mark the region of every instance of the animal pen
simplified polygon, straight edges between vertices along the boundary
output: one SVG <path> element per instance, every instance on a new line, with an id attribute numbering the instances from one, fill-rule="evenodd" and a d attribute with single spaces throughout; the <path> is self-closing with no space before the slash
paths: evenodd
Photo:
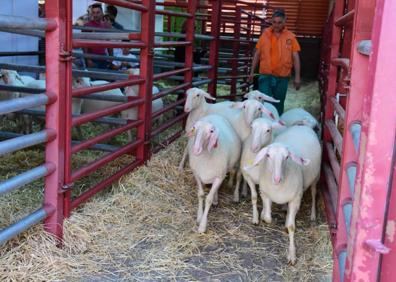
<path id="1" fill-rule="evenodd" d="M 12 91 L 27 94 L 20 97 L 0 102 L 0 115 L 15 113 L 19 115 L 45 116 L 45 129 L 25 135 L 1 130 L 0 156 L 41 144 L 45 145 L 45 159 L 43 164 L 0 183 L 0 195 L 17 189 L 40 178 L 44 178 L 44 201 L 41 208 L 29 214 L 0 231 L 0 245 L 42 221 L 46 230 L 60 240 L 63 236 L 63 224 L 65 219 L 73 216 L 72 211 L 98 193 L 135 169 L 145 164 L 155 154 L 179 138 L 183 132 L 183 124 L 187 115 L 181 110 L 185 100 L 185 90 L 191 87 L 207 87 L 210 94 L 221 99 L 239 100 L 250 88 L 248 79 L 255 42 L 263 29 L 268 26 L 273 7 L 285 7 L 287 15 L 308 7 L 314 12 L 320 1 L 249 1 L 214 0 L 202 2 L 197 0 L 156 2 L 149 0 L 106 0 L 96 1 L 140 12 L 141 30 L 100 29 L 72 26 L 72 0 L 52 0 L 45 3 L 46 18 L 34 19 L 12 15 L 0 15 L 0 31 L 45 38 L 45 66 L 39 66 L 1 63 L 0 68 L 33 73 L 46 73 L 46 89 L 37 89 L 0 84 L 0 91 Z M 337 0 L 330 3 L 329 14 L 323 28 L 319 69 L 319 82 L 322 105 L 321 117 L 323 157 L 321 181 L 321 188 L 332 247 L 333 266 L 332 281 L 394 281 L 396 258 L 395 248 L 396 196 L 395 167 L 396 97 L 392 92 L 395 85 L 396 63 L 392 51 L 396 49 L 396 40 L 392 36 L 391 19 L 396 10 L 396 2 L 391 0 Z M 91 58 L 102 60 L 139 61 L 140 75 L 93 69 L 85 70 L 74 68 L 71 63 L 77 58 Z M 72 97 L 84 99 L 107 100 L 120 103 L 103 110 L 79 115 L 72 115 Z M 75 49 L 92 47 L 111 48 L 135 48 L 138 60 L 79 53 Z M 73 140 L 73 129 L 89 122 L 113 126 L 101 133 L 83 140 Z M 74 188 L 80 180 L 93 174 L 104 167 L 112 173 L 81 191 Z M 93 93 L 138 85 L 140 94 L 136 97 L 102 95 Z M 78 88 L 72 88 L 73 77 L 85 77 L 110 80 L 109 84 Z M 73 159 L 76 154 L 88 150 L 100 151 L 95 159 L 78 167 Z M 312 14 L 300 19 L 302 33 L 308 38 L 316 32 L 308 23 L 316 18 Z M 185 47 L 185 62 L 174 62 L 166 50 L 176 47 Z M 138 117 L 135 121 L 110 116 L 138 106 Z M 119 142 L 117 146 L 108 142 L 133 129 L 134 140 Z M 163 15 L 165 31 L 155 33 L 155 15 Z M 173 81 L 152 96 L 153 84 L 165 79 Z M 193 54 L 197 50 L 208 50 L 199 64 L 193 62 Z M 39 54 L 35 52 L 2 52 L 1 56 L 26 56 Z M 162 109 L 152 112 L 152 102 L 163 98 L 166 102 Z M 176 18 L 187 21 L 185 33 L 179 32 Z M 220 85 L 227 85 L 227 93 L 218 93 Z M 45 112 L 30 109 L 45 104 Z M 112 167 L 114 162 L 123 163 L 118 169 Z"/>

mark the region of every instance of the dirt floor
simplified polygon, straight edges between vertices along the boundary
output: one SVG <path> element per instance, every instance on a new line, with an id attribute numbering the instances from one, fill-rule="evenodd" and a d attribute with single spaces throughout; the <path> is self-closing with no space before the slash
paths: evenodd
<path id="1" fill-rule="evenodd" d="M 286 260 L 288 237 L 284 229 L 285 213 L 278 205 L 273 207 L 274 224 L 268 225 L 262 222 L 257 227 L 251 223 L 251 198 L 244 199 L 238 204 L 232 203 L 232 190 L 224 185 L 219 194 L 219 205 L 209 211 L 208 232 L 202 235 L 198 234 L 195 219 L 197 206 L 196 185 L 189 169 L 182 173 L 178 172 L 177 167 L 186 140 L 182 137 L 168 148 L 155 155 L 149 163 L 124 177 L 111 188 L 101 193 L 76 211 L 65 223 L 65 240 L 63 249 L 55 248 L 53 239 L 42 231 L 42 226 L 36 226 L 0 247 L 0 281 L 330 281 L 332 268 L 331 251 L 328 229 L 323 212 L 323 204 L 320 196 L 318 221 L 312 225 L 309 219 L 310 205 L 310 194 L 306 194 L 301 208 L 297 216 L 296 231 L 297 265 L 288 267 Z M 289 95 L 285 106 L 301 101 L 298 97 Z M 313 85 L 303 85 L 302 92 L 296 94 L 311 102 L 313 98 L 306 98 L 303 87 L 315 89 Z M 1 213 L 2 223 L 14 220 L 12 215 L 5 220 Z M 22 201 L 13 201 L 19 206 L 25 208 Z M 23 161 L 28 162 L 29 156 L 24 156 Z M 26 198 L 26 206 L 32 205 Z"/>

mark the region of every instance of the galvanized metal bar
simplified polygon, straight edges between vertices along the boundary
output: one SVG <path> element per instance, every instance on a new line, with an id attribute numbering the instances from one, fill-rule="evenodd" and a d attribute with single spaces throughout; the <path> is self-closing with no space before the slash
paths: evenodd
<path id="1" fill-rule="evenodd" d="M 170 137 L 166 140 L 165 141 L 161 141 L 161 144 L 160 144 L 152 150 L 153 154 L 154 154 L 160 151 L 160 150 L 165 148 L 180 137 L 183 134 L 184 130 L 185 129 L 181 129 L 181 130 L 177 132 Z"/>
<path id="2" fill-rule="evenodd" d="M 180 46 L 187 46 L 192 44 L 192 42 L 190 41 L 165 41 L 161 42 L 155 42 L 154 47 L 164 47 L 164 48 Z"/>
<path id="3" fill-rule="evenodd" d="M 42 143 L 49 141 L 51 141 L 56 137 L 56 133 L 52 130 L 47 129 L 36 133 L 25 135 L 15 138 L 0 142 L 0 156 L 7 154 L 26 148 Z"/>
<path id="4" fill-rule="evenodd" d="M 178 12 L 167 10 L 155 10 L 155 13 L 161 15 L 167 15 L 171 16 L 184 17 L 190 18 L 193 16 L 189 13 L 182 12 Z"/>
<path id="5" fill-rule="evenodd" d="M 17 34 L 31 36 L 43 38 L 45 38 L 45 32 L 37 30 L 25 29 L 21 29 L 5 28 L 1 28 L 0 26 L 0 31 L 14 34 Z"/>
<path id="6" fill-rule="evenodd" d="M 21 87 L 10 85 L 0 85 L 0 90 L 10 91 L 15 92 L 20 92 L 24 93 L 37 94 L 44 93 L 45 91 L 45 89 L 31 88 L 25 87 Z"/>
<path id="7" fill-rule="evenodd" d="M 73 89 L 72 97 L 81 97 L 87 95 L 91 96 L 89 97 L 94 97 L 93 95 L 100 97 L 96 94 L 92 94 L 92 93 L 101 92 L 109 90 L 118 88 L 131 86 L 144 83 L 144 79 L 143 79 L 136 77 L 131 77 L 128 79 L 123 81 L 119 81 L 111 83 L 86 87 L 78 88 Z M 109 94 L 104 94 L 107 95 L 112 96 Z M 116 95 L 111 95 L 114 96 Z M 126 100 L 121 100 L 124 101 Z"/>
<path id="8" fill-rule="evenodd" d="M 152 118 L 153 120 L 157 118 L 161 115 L 168 111 L 176 108 L 176 106 L 180 105 L 185 103 L 186 98 L 181 98 L 183 99 L 177 100 L 177 101 L 170 104 L 160 110 L 157 111 L 152 113 Z"/>
<path id="9" fill-rule="evenodd" d="M 45 52 L 41 51 L 7 51 L 3 51 L 1 52 L 0 53 L 0 57 L 17 56 L 33 56 L 45 54 Z M 1 32 L 1 28 L 0 30 Z"/>
<path id="10" fill-rule="evenodd" d="M 56 167 L 53 163 L 46 163 L 46 164 L 39 166 L 28 171 L 22 173 L 4 181 L 0 182 L 0 195 L 4 194 L 21 187 L 45 176 L 49 175 L 55 171 Z"/>
<path id="11" fill-rule="evenodd" d="M 174 75 L 178 74 L 183 73 L 190 70 L 189 68 L 183 68 L 175 70 L 174 70 L 161 73 L 153 75 L 153 80 L 157 80 L 161 79 Z"/>
<path id="12" fill-rule="evenodd" d="M 143 121 L 136 120 L 138 121 L 133 121 L 123 126 L 99 135 L 95 137 L 91 138 L 73 146 L 72 145 L 72 149 L 71 153 L 76 153 L 79 151 L 89 148 L 94 145 L 102 141 L 104 141 L 114 137 L 115 136 L 124 132 L 131 129 L 141 125 Z"/>
<path id="13" fill-rule="evenodd" d="M 201 79 L 203 80 L 193 81 L 192 85 L 193 87 L 197 87 L 205 84 L 209 84 L 214 80 L 210 79 Z"/>
<path id="14" fill-rule="evenodd" d="M 72 183 L 73 182 L 83 177 L 88 175 L 98 169 L 109 163 L 119 157 L 125 154 L 129 153 L 135 149 L 139 146 L 143 144 L 143 140 L 137 139 L 136 141 L 130 144 L 128 144 L 122 147 L 118 150 L 114 152 L 107 154 L 104 156 L 72 172 L 71 179 Z"/>
<path id="15" fill-rule="evenodd" d="M 77 117 L 73 118 L 72 123 L 73 126 L 81 125 L 81 124 L 98 119 L 98 118 L 117 113 L 142 104 L 144 103 L 144 100 L 140 98 L 137 98 L 132 101 L 127 102 L 122 104 L 113 106 L 99 111 L 97 112 L 84 114 Z"/>
<path id="16" fill-rule="evenodd" d="M 9 100 L 0 102 L 0 115 L 6 114 L 22 110 L 39 106 L 45 105 L 48 103 L 49 99 L 47 95 L 43 94 L 39 94 L 32 96 L 28 96 L 21 98 L 16 98 Z"/>
<path id="17" fill-rule="evenodd" d="M 38 18 L 34 19 L 26 17 L 21 16 L 9 15 L 0 15 L 0 27 L 4 28 L 13 29 L 34 29 L 45 30 L 49 31 L 54 30 L 57 26 L 57 22 L 52 19 L 46 19 Z"/>
<path id="18" fill-rule="evenodd" d="M 116 41 L 108 41 L 94 40 L 74 39 L 73 42 L 73 48 L 142 48 L 146 47 L 144 42 L 139 41 L 132 41 L 128 42 Z"/>
<path id="19" fill-rule="evenodd" d="M 73 209 L 77 207 L 84 202 L 85 202 L 94 195 L 113 183 L 118 179 L 124 175 L 125 175 L 144 163 L 144 161 L 138 159 L 133 162 L 129 164 L 105 180 L 96 185 L 87 191 L 80 195 L 71 202 L 71 209 Z"/>
<path id="20" fill-rule="evenodd" d="M 12 238 L 18 235 L 34 225 L 38 223 L 44 219 L 51 214 L 53 214 L 48 212 L 48 207 L 46 208 L 41 208 L 31 214 L 28 215 L 12 225 L 0 231 L 0 245 L 4 244 L 6 242 Z M 49 210 L 53 211 L 53 207 Z"/>
<path id="21" fill-rule="evenodd" d="M 128 62 L 133 62 L 138 63 L 141 61 L 137 58 L 129 58 L 113 56 L 103 55 L 98 55 L 86 53 L 76 52 L 74 52 L 72 53 L 73 57 L 82 58 L 87 58 L 101 60 L 113 61 L 113 60 L 117 61 Z"/>
<path id="22" fill-rule="evenodd" d="M 77 39 L 96 40 L 134 40 L 139 41 L 141 38 L 141 34 L 138 32 L 132 32 L 134 33 L 126 32 L 76 32 L 74 33 L 73 34 L 73 39 Z"/>
<path id="23" fill-rule="evenodd" d="M 152 100 L 155 100 L 163 97 L 168 95 L 170 93 L 175 92 L 179 90 L 183 89 L 189 85 L 191 84 L 187 82 L 182 84 L 181 84 L 175 87 L 164 89 L 162 90 L 158 93 L 154 95 L 153 94 Z"/>
<path id="24" fill-rule="evenodd" d="M 151 138 L 152 138 L 160 133 L 164 131 L 170 127 L 184 120 L 188 115 L 188 113 L 182 113 L 182 114 L 170 120 L 163 124 L 159 127 L 157 129 L 153 130 L 151 134 Z"/>

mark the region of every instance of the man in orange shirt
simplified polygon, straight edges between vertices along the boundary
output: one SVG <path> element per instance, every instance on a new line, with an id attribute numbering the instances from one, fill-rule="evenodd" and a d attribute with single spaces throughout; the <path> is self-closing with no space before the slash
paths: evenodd
<path id="1" fill-rule="evenodd" d="M 281 115 L 283 112 L 285 99 L 288 85 L 288 81 L 291 74 L 291 70 L 294 65 L 295 72 L 294 85 L 297 91 L 300 87 L 301 80 L 300 75 L 300 62 L 299 55 L 300 47 L 297 41 L 296 36 L 285 27 L 286 17 L 284 11 L 279 9 L 274 11 L 272 18 L 272 27 L 266 28 L 261 35 L 256 46 L 256 50 L 253 59 L 249 81 L 252 82 L 255 69 L 260 61 L 260 66 L 259 71 L 260 75 L 258 81 L 260 91 L 275 98 L 280 100 L 280 103 L 273 103 Z"/>

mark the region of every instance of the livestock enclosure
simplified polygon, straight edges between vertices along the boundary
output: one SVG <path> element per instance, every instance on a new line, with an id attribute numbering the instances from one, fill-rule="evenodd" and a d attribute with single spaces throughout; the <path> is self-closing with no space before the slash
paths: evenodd
<path id="1" fill-rule="evenodd" d="M 25 3 L 36 10 L 0 12 L 0 42 L 4 43 L 0 52 L 0 69 L 15 71 L 43 81 L 45 87 L 30 86 L 22 81 L 12 85 L 0 76 L 0 180 L 0 276 L 1 280 L 162 281 L 295 281 L 392 281 L 396 273 L 395 233 L 396 211 L 395 157 L 396 131 L 396 97 L 393 93 L 396 73 L 395 42 L 390 21 L 396 16 L 396 2 L 391 0 L 303 0 L 297 1 L 211 0 L 205 1 L 97 0 L 105 10 L 109 5 L 117 6 L 125 29 L 76 25 L 76 0 L 31 1 Z M 254 226 L 250 220 L 250 205 L 248 199 L 239 204 L 232 203 L 230 190 L 220 192 L 220 206 L 214 209 L 208 234 L 197 235 L 194 216 L 196 201 L 195 183 L 191 171 L 179 172 L 176 168 L 186 142 L 183 133 L 187 114 L 183 110 L 187 88 L 200 87 L 219 100 L 239 101 L 252 87 L 248 80 L 254 47 L 262 31 L 271 24 L 273 9 L 283 7 L 288 17 L 287 28 L 295 33 L 303 49 L 301 56 L 305 80 L 300 91 L 294 91 L 290 84 L 285 108 L 303 107 L 319 120 L 323 153 L 320 186 L 319 217 L 315 225 L 309 224 L 309 201 L 305 199 L 296 220 L 297 265 L 286 265 L 282 250 L 287 244 L 283 230 L 284 212 L 281 207 L 274 207 L 275 224 Z M 111 66 L 114 61 L 135 66 L 134 72 L 97 67 L 101 64 Z M 83 109 L 92 101 L 107 105 L 99 110 Z M 87 49 L 109 49 L 105 55 L 89 53 Z M 111 52 L 128 48 L 129 58 Z M 98 63 L 96 67 L 86 65 L 88 59 Z"/>

